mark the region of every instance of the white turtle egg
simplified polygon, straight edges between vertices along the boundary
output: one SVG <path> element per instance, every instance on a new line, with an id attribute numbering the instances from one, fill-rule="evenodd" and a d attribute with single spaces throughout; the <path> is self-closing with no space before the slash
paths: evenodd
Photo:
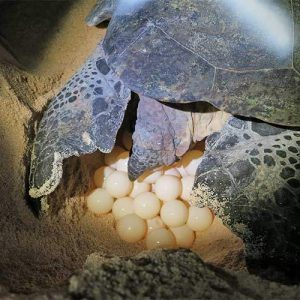
<path id="1" fill-rule="evenodd" d="M 146 192 L 137 196 L 134 200 L 134 213 L 138 215 L 140 217 L 144 219 L 149 219 L 153 218 L 158 215 L 161 207 L 160 201 L 154 193 L 150 192 Z"/>
<path id="2" fill-rule="evenodd" d="M 116 228 L 117 232 L 121 239 L 127 242 L 132 243 L 137 242 L 143 239 L 146 234 L 147 230 L 147 226 L 146 221 L 134 214 L 130 214 L 125 216 L 118 220 L 116 224 Z"/>
<path id="3" fill-rule="evenodd" d="M 129 151 L 124 151 L 118 155 L 116 165 L 116 169 L 119 171 L 128 172 L 128 165 L 129 155 Z"/>
<path id="4" fill-rule="evenodd" d="M 210 209 L 206 207 L 200 208 L 192 206 L 190 207 L 189 208 L 189 214 L 187 222 L 187 224 L 192 230 L 197 231 L 203 231 L 207 229 L 213 222 L 214 217 Z"/>
<path id="5" fill-rule="evenodd" d="M 139 177 L 138 180 L 140 182 L 144 181 L 145 182 L 151 184 L 155 183 L 159 177 L 163 174 L 163 172 L 162 168 L 156 168 L 158 169 L 150 170 L 147 171 Z"/>
<path id="6" fill-rule="evenodd" d="M 170 229 L 174 235 L 175 237 L 177 246 L 183 248 L 191 248 L 193 244 L 195 239 L 195 232 L 186 225 L 182 225 L 184 226 L 176 227 L 171 227 Z"/>
<path id="7" fill-rule="evenodd" d="M 203 152 L 199 150 L 191 150 L 193 151 L 189 151 L 183 156 L 182 160 L 182 164 L 188 174 L 188 175 L 195 176 L 200 160 L 203 154 Z"/>
<path id="8" fill-rule="evenodd" d="M 127 173 L 120 171 L 116 171 L 109 175 L 105 182 L 105 187 L 108 193 L 112 196 L 116 198 L 121 198 L 126 196 L 130 194 L 132 190 L 133 184 L 129 179 Z"/>
<path id="9" fill-rule="evenodd" d="M 133 200 L 131 197 L 124 197 L 122 198 L 118 198 L 114 203 L 112 208 L 112 212 L 115 219 L 118 220 L 126 215 L 134 213 Z"/>
<path id="10" fill-rule="evenodd" d="M 164 170 L 164 175 L 172 175 L 180 178 L 181 176 L 180 172 L 173 166 L 169 166 L 171 167 L 166 167 L 162 170 Z"/>
<path id="11" fill-rule="evenodd" d="M 164 228 L 161 228 L 153 230 L 152 231 L 148 233 L 146 239 L 146 243 L 147 249 L 167 248 L 175 248 L 176 246 L 176 240 L 174 234 L 168 229 Z"/>
<path id="12" fill-rule="evenodd" d="M 94 182 L 97 188 L 98 187 L 103 187 L 104 183 L 108 176 L 114 172 L 115 170 L 113 168 L 106 166 L 102 166 L 95 171 L 94 176 Z"/>
<path id="13" fill-rule="evenodd" d="M 151 185 L 145 182 L 141 182 L 135 181 L 133 183 L 133 188 L 130 194 L 130 198 L 131 197 L 135 198 L 136 197 L 140 194 L 146 192 L 150 192 L 151 190 Z"/>
<path id="14" fill-rule="evenodd" d="M 182 186 L 181 181 L 178 177 L 171 175 L 164 175 L 160 177 L 156 180 L 155 187 L 155 192 L 159 199 L 166 201 L 174 200 L 179 197 L 182 191 Z"/>
<path id="15" fill-rule="evenodd" d="M 148 229 L 148 233 L 153 230 L 161 228 L 165 228 L 165 225 L 159 216 L 154 217 L 156 218 L 148 219 L 147 221 Z"/>
<path id="16" fill-rule="evenodd" d="M 114 200 L 113 198 L 106 190 L 101 188 L 97 188 L 88 195 L 86 199 L 88 209 L 93 213 L 98 215 L 105 214 L 110 212 L 113 206 Z"/>
<path id="17" fill-rule="evenodd" d="M 195 177 L 193 176 L 186 176 L 181 179 L 182 187 L 182 192 L 180 198 L 186 201 L 188 201 L 190 197 L 194 183 Z"/>
<path id="18" fill-rule="evenodd" d="M 124 150 L 122 147 L 116 146 L 115 146 L 113 150 L 109 153 L 105 154 L 104 159 L 104 161 L 106 165 L 116 169 L 117 165 L 117 159 L 118 155 L 125 151 Z"/>
<path id="19" fill-rule="evenodd" d="M 182 164 L 182 162 L 179 162 L 176 166 L 177 171 L 179 172 L 182 177 L 187 176 L 188 176 L 188 174 Z"/>
<path id="20" fill-rule="evenodd" d="M 122 139 L 122 143 L 125 148 L 125 149 L 129 151 L 132 147 L 133 142 L 132 139 L 132 134 L 127 130 L 123 132 Z"/>
<path id="21" fill-rule="evenodd" d="M 188 209 L 186 205 L 181 201 L 177 200 L 172 200 L 165 202 L 162 207 L 160 212 L 160 216 L 163 222 L 168 226 L 172 227 L 176 227 L 181 226 L 185 224 L 188 218 Z"/>
<path id="22" fill-rule="evenodd" d="M 155 193 L 155 188 L 156 188 L 154 183 L 153 185 L 152 183 L 151 187 L 151 191 Z"/>

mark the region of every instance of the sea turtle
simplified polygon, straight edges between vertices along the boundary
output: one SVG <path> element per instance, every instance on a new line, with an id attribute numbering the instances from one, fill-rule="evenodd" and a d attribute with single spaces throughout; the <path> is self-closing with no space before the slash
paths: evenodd
<path id="1" fill-rule="evenodd" d="M 40 123 L 33 150 L 30 179 L 30 196 L 39 197 L 51 193 L 61 180 L 63 158 L 97 151 L 110 152 L 114 146 L 116 137 L 132 92 L 138 93 L 140 99 L 137 111 L 137 119 L 133 136 L 134 141 L 128 169 L 130 178 L 135 179 L 147 169 L 172 163 L 186 152 L 192 143 L 207 136 L 205 153 L 198 167 L 192 200 L 198 206 L 210 206 L 230 228 L 245 240 L 248 259 L 270 259 L 282 265 L 300 264 L 300 58 L 300 3 L 292 0 L 263 0 L 259 1 L 217 0 L 134 0 L 106 0 L 98 2 L 87 20 L 90 26 L 110 19 L 106 35 L 89 59 L 50 103 Z"/>

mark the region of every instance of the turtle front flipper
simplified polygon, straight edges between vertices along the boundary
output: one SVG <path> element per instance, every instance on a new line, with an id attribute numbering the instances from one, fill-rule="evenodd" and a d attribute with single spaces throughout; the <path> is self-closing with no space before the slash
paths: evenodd
<path id="1" fill-rule="evenodd" d="M 251 121 L 247 121 L 232 117 L 221 131 L 208 137 L 206 144 L 206 151 L 198 167 L 192 199 L 193 205 L 202 206 L 208 206 L 235 232 L 242 237 L 246 245 L 246 253 L 248 262 L 271 262 L 282 266 L 300 265 L 300 137 L 300 131 L 277 127 L 268 124 Z"/>
<path id="2" fill-rule="evenodd" d="M 116 3 L 117 0 L 97 0 L 97 2 L 86 18 L 86 21 L 87 25 L 91 26 L 95 26 L 101 23 L 110 19 L 115 9 Z"/>
<path id="3" fill-rule="evenodd" d="M 137 113 L 137 119 L 135 129 L 133 136 L 133 143 L 132 154 L 129 159 L 128 170 L 129 177 L 133 180 L 140 176 L 145 171 L 163 165 L 169 165 L 175 162 L 176 158 L 182 156 L 189 148 L 192 141 L 191 121 L 191 114 L 190 112 L 177 109 L 150 98 L 140 96 Z"/>
<path id="4" fill-rule="evenodd" d="M 114 146 L 116 137 L 118 130 L 121 125 L 128 102 L 129 102 L 131 93 L 115 75 L 106 63 L 101 43 L 95 51 L 80 70 L 73 76 L 57 96 L 52 100 L 45 113 L 40 123 L 34 144 L 32 155 L 30 178 L 30 195 L 35 198 L 49 194 L 56 188 L 62 176 L 62 164 L 64 159 L 74 155 L 78 156 L 82 154 L 95 152 L 97 149 L 106 153 L 111 151 Z"/>

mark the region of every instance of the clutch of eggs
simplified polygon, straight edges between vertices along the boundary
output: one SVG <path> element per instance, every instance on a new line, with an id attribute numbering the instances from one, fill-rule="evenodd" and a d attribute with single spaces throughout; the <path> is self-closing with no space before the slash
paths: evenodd
<path id="1" fill-rule="evenodd" d="M 87 207 L 96 217 L 112 212 L 116 222 L 116 231 L 121 239 L 130 243 L 146 240 L 147 249 L 164 248 L 173 248 L 177 247 L 186 248 L 192 247 L 195 239 L 195 232 L 205 230 L 212 224 L 214 216 L 209 208 L 191 207 L 188 202 L 193 185 L 198 164 L 203 153 L 200 149 L 187 152 L 180 161 L 172 166 L 158 168 L 152 171 L 148 171 L 135 181 L 131 182 L 128 177 L 127 170 L 130 149 L 132 145 L 131 135 L 126 131 L 121 138 L 124 148 L 116 146 L 111 153 L 105 154 L 104 160 L 105 165 L 95 170 L 93 179 L 96 187 L 86 198 Z"/>

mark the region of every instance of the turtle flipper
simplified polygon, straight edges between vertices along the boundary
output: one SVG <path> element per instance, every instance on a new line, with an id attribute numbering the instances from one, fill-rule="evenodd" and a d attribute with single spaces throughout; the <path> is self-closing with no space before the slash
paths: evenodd
<path id="1" fill-rule="evenodd" d="M 198 167 L 192 200 L 194 205 L 211 207 L 214 211 L 232 230 L 242 237 L 246 244 L 246 253 L 249 261 L 275 260 L 280 264 L 289 264 L 300 263 L 300 135 L 300 131 L 281 128 L 265 123 L 247 121 L 232 117 L 221 131 L 208 137 L 206 144 L 206 151 Z"/>
<path id="2" fill-rule="evenodd" d="M 117 0 L 97 0 L 97 2 L 90 12 L 88 16 L 86 17 L 86 21 L 87 25 L 91 26 L 95 26 L 105 21 L 110 19 L 115 9 L 116 3 Z"/>
<path id="3" fill-rule="evenodd" d="M 190 130 L 189 123 L 191 120 L 191 113 L 170 107 L 155 100 L 140 95 L 140 101 L 138 107 L 135 131 L 133 135 L 133 144 L 132 153 L 128 165 L 128 172 L 130 179 L 134 180 L 138 177 L 146 170 L 154 168 L 158 166 L 172 164 L 176 159 L 178 157 L 182 156 L 189 148 L 190 144 L 192 141 L 192 131 Z"/>
<path id="4" fill-rule="evenodd" d="M 103 53 L 102 44 L 99 44 L 95 51 L 80 70 L 73 76 L 62 90 L 51 102 L 44 115 L 40 123 L 37 135 L 34 144 L 32 155 L 30 178 L 30 195 L 35 198 L 49 194 L 57 187 L 62 175 L 62 164 L 64 159 L 74 155 L 78 156 L 82 154 L 94 152 L 98 149 L 103 152 L 110 152 L 114 145 L 117 132 L 122 122 L 127 105 L 130 99 L 131 92 L 123 84 L 114 74 L 107 64 Z"/>
<path id="5" fill-rule="evenodd" d="M 165 165 L 170 165 L 186 153 L 192 142 L 200 141 L 213 132 L 220 130 L 228 118 L 229 114 L 219 111 L 207 103 L 173 104 L 166 104 L 144 96 L 140 96 L 140 101 L 138 106 L 136 127 L 133 136 L 133 143 L 132 154 L 129 160 L 128 169 L 129 177 L 134 180 L 138 177 L 146 170 Z"/>

